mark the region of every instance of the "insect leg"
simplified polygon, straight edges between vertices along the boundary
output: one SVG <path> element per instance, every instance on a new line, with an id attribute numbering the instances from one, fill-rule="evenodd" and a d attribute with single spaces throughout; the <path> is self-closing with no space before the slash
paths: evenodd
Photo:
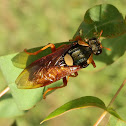
<path id="1" fill-rule="evenodd" d="M 79 40 L 78 43 L 80 45 L 85 46 L 89 46 L 88 43 L 87 43 L 83 41 Z"/>
<path id="2" fill-rule="evenodd" d="M 59 88 L 63 88 L 63 87 L 67 86 L 67 81 L 68 83 L 69 76 L 68 76 L 67 80 L 65 76 L 63 79 L 63 85 L 58 87 L 50 88 L 49 88 L 45 91 L 43 95 L 43 99 L 47 98 L 46 97 L 46 94 L 51 91 Z"/>
<path id="3" fill-rule="evenodd" d="M 57 50 L 61 48 L 67 44 L 64 44 L 62 45 L 55 49 Z"/>
<path id="4" fill-rule="evenodd" d="M 82 39 L 79 35 L 77 36 L 73 39 L 68 40 L 70 41 L 75 41 L 82 40 Z"/>
<path id="5" fill-rule="evenodd" d="M 71 41 L 78 41 L 78 44 L 84 46 L 89 46 L 88 43 L 84 42 L 80 36 L 76 36 L 75 39 L 68 40 Z"/>
<path id="6" fill-rule="evenodd" d="M 74 77 L 78 76 L 78 72 L 75 72 L 74 75 L 69 75 L 69 77 Z"/>
<path id="7" fill-rule="evenodd" d="M 95 69 L 96 65 L 93 59 L 91 63 Z"/>
<path id="8" fill-rule="evenodd" d="M 93 54 L 91 54 L 87 61 L 88 64 L 92 63 L 93 67 L 95 68 L 96 67 L 95 63 L 93 59 Z"/>
<path id="9" fill-rule="evenodd" d="M 55 45 L 50 43 L 51 44 L 49 44 L 37 51 L 32 53 L 26 51 L 28 50 L 24 49 L 25 52 L 30 55 L 36 55 L 42 51 L 50 47 L 51 47 L 52 52 L 56 51 Z"/>
<path id="10" fill-rule="evenodd" d="M 93 58 L 93 54 L 91 54 L 87 61 L 88 65 L 89 64 L 92 62 Z"/>

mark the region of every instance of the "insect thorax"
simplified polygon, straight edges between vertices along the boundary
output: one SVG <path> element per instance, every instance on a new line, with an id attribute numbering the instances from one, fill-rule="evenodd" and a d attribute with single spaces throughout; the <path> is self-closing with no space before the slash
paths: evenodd
<path id="1" fill-rule="evenodd" d="M 82 46 L 78 44 L 76 44 L 76 45 L 69 49 L 67 53 L 68 54 L 72 57 L 73 61 L 73 65 L 80 65 L 82 67 L 86 67 L 88 65 L 87 62 L 87 61 L 90 56 L 92 52 L 92 50 L 88 47 Z"/>

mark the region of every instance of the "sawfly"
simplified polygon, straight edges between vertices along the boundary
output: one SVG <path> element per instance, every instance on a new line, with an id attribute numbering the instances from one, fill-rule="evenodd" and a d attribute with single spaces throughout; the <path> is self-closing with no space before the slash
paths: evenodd
<path id="1" fill-rule="evenodd" d="M 63 85 L 59 86 L 60 87 L 49 88 L 44 92 L 43 97 L 44 98 L 46 98 L 46 94 L 50 91 L 67 86 L 67 84 L 69 77 L 75 77 L 79 74 L 76 72 L 83 68 L 86 68 L 90 63 L 94 66 L 92 67 L 96 67 L 95 63 L 93 59 L 93 55 L 98 55 L 102 53 L 102 49 L 104 48 L 99 40 L 103 31 L 101 31 L 99 37 L 95 37 L 88 39 L 82 40 L 80 36 L 77 36 L 73 41 L 72 39 L 71 44 L 65 45 L 61 45 L 60 47 L 56 48 L 54 44 L 49 44 L 37 51 L 32 53 L 28 52 L 27 51 L 26 49 L 24 50 L 27 54 L 32 55 L 36 55 L 42 51 L 50 47 L 51 47 L 52 53 L 45 56 L 35 61 L 25 68 L 21 74 L 20 74 L 16 80 L 17 87 L 21 89 L 29 89 L 42 87 L 48 85 L 61 79 L 63 79 Z M 105 49 L 109 50 L 111 49 L 107 48 Z"/>

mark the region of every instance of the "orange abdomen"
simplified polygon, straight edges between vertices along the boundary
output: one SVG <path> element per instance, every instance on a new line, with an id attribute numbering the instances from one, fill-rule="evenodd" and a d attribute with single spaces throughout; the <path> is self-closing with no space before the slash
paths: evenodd
<path id="1" fill-rule="evenodd" d="M 61 66 L 54 66 L 56 67 L 52 67 L 46 70 L 45 68 L 43 69 L 42 70 L 40 73 L 36 74 L 35 81 L 36 79 L 36 83 L 41 84 L 41 88 L 43 86 L 45 86 L 54 82 L 61 79 L 62 78 L 76 72 L 81 69 L 80 66 L 70 66 L 72 67 L 65 66 L 67 67 Z"/>

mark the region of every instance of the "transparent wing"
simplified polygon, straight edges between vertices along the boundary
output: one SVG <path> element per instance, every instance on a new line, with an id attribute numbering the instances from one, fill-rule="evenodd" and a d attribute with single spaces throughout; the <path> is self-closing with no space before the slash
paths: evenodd
<path id="1" fill-rule="evenodd" d="M 41 87 L 54 82 L 54 80 L 48 80 L 47 76 L 44 76 L 50 73 L 48 72 L 51 71 L 56 70 L 57 72 L 57 66 L 54 65 L 58 62 L 58 61 L 63 55 L 64 54 L 69 50 L 67 49 L 70 49 L 72 45 L 67 45 L 62 48 L 58 49 L 58 50 L 46 56 L 45 56 L 34 62 L 23 70 L 22 72 L 18 77 L 15 82 L 16 83 L 18 88 L 36 88 Z M 57 76 L 56 74 L 54 77 Z M 51 76 L 51 75 L 52 74 L 48 75 Z M 48 81 L 45 81 L 46 80 Z"/>

